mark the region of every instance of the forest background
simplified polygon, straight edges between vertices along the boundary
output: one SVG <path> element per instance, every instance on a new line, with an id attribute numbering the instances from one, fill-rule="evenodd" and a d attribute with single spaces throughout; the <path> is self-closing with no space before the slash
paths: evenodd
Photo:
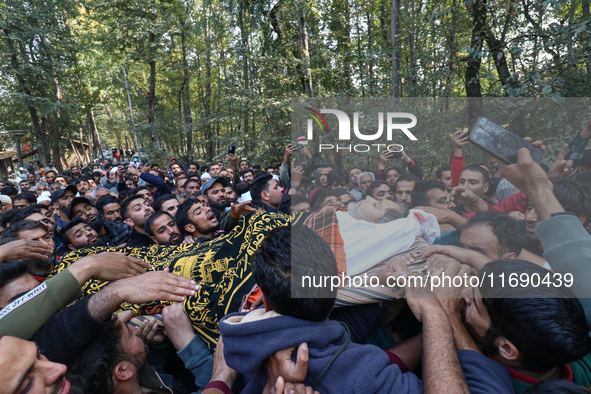
<path id="1" fill-rule="evenodd" d="M 225 158 L 228 145 L 235 145 L 238 155 L 263 166 L 279 163 L 290 136 L 290 106 L 292 97 L 553 97 L 591 97 L 591 23 L 588 0 L 322 0 L 84 0 L 4 0 L 0 5 L 0 131 L 29 130 L 22 138 L 38 149 L 38 158 L 43 164 L 60 153 L 73 140 L 88 142 L 95 158 L 106 146 L 136 150 L 134 131 L 139 143 L 155 162 L 174 157 L 185 161 L 200 160 L 204 163 Z M 450 160 L 452 130 L 444 124 L 428 130 L 428 144 L 409 154 L 429 172 Z M 565 111 L 539 127 L 538 134 L 549 148 L 546 161 L 552 161 L 560 147 L 579 130 L 561 127 L 561 120 L 570 115 Z M 0 135 L 0 148 L 7 149 L 12 141 L 9 134 Z M 466 117 L 478 116 L 478 108 L 468 109 Z M 478 160 L 479 153 L 473 150 L 471 159 Z"/>

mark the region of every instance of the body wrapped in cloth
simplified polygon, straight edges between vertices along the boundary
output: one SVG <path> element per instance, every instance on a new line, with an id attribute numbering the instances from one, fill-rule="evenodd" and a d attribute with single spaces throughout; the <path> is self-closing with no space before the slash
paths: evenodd
<path id="1" fill-rule="evenodd" d="M 218 324 L 221 318 L 230 313 L 238 311 L 243 296 L 248 293 L 255 283 L 249 263 L 251 257 L 269 232 L 278 227 L 290 225 L 291 220 L 290 216 L 276 213 L 254 213 L 242 216 L 237 227 L 231 232 L 204 243 L 176 246 L 155 246 L 136 248 L 98 247 L 84 249 L 67 254 L 56 267 L 53 274 L 58 273 L 82 257 L 108 251 L 118 251 L 143 260 L 151 264 L 153 270 L 163 270 L 169 266 L 171 272 L 194 280 L 201 287 L 195 295 L 185 299 L 184 307 L 191 320 L 196 333 L 202 338 L 211 350 L 215 349 L 219 335 Z M 137 315 L 159 312 L 158 306 L 167 303 L 160 302 L 142 305 L 122 304 L 124 310 L 133 310 Z M 82 292 L 85 296 L 97 292 L 109 283 L 92 280 L 83 285 Z"/>

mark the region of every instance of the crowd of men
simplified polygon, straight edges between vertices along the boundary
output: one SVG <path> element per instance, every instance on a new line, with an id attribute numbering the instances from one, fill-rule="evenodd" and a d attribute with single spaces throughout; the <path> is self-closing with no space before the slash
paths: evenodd
<path id="1" fill-rule="evenodd" d="M 591 385 L 591 293 L 587 284 L 591 277 L 591 187 L 591 149 L 584 148 L 591 136 L 591 120 L 569 145 L 564 145 L 552 167 L 535 163 L 527 149 L 517 151 L 517 164 L 465 163 L 466 132 L 454 133 L 452 158 L 429 178 L 408 152 L 381 151 L 377 168 L 339 168 L 326 160 L 313 171 L 296 164 L 295 154 L 306 160 L 313 159 L 306 146 L 287 145 L 281 165 L 262 168 L 234 155 L 206 166 L 172 160 L 167 166 L 134 163 L 114 165 L 109 159 L 60 172 L 50 163 L 38 169 L 32 162 L 0 183 L 1 220 L 0 249 L 0 393 L 302 393 L 468 393 L 586 393 Z M 214 242 L 231 242 L 231 233 L 243 231 L 255 219 L 261 222 L 283 217 L 290 225 L 277 227 L 260 237 L 244 238 L 241 249 L 249 249 L 249 270 L 239 278 L 254 278 L 255 287 L 238 290 L 243 302 L 240 310 L 230 310 L 224 295 L 214 301 L 226 311 L 213 322 L 219 335 L 212 349 L 187 312 L 204 306 L 187 304 L 186 299 L 202 292 L 205 284 L 172 269 L 156 270 L 135 251 L 162 246 L 206 250 Z M 378 295 L 368 288 L 362 297 L 348 286 L 310 291 L 309 297 L 291 297 L 296 275 L 375 275 L 386 290 Z M 416 284 L 391 285 L 391 277 L 479 277 L 479 285 L 429 287 Z M 552 286 L 537 286 L 532 279 L 513 288 L 504 283 L 511 276 L 553 280 Z M 163 304 L 137 317 L 126 305 L 152 305 Z M 72 252 L 80 253 L 76 262 L 64 268 L 59 265 Z M 233 271 L 232 256 L 226 256 L 226 272 Z M 125 248 L 126 253 L 104 250 L 96 247 Z M 110 283 L 90 290 L 91 281 Z M 368 263 L 379 250 L 385 257 Z"/>

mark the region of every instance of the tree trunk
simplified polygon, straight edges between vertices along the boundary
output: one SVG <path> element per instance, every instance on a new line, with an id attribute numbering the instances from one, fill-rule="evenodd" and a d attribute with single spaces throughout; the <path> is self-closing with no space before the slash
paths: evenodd
<path id="1" fill-rule="evenodd" d="M 399 73 L 400 65 L 400 51 L 398 42 L 398 38 L 400 33 L 399 19 L 400 11 L 400 5 L 399 0 L 392 0 L 391 23 L 391 28 L 390 35 L 392 52 L 391 67 L 392 76 L 391 83 L 392 83 L 391 90 L 391 97 L 400 97 L 401 93 L 400 88 L 400 77 Z"/>
<path id="2" fill-rule="evenodd" d="M 206 74 L 205 91 L 204 106 L 206 122 L 205 129 L 206 155 L 208 162 L 212 162 L 214 154 L 213 149 L 212 131 L 211 124 L 211 95 L 212 91 L 211 86 L 211 42 L 209 26 L 209 18 L 206 10 L 205 32 L 206 54 Z"/>
<path id="3" fill-rule="evenodd" d="M 304 64 L 303 68 L 304 74 L 304 82 L 306 94 L 310 97 L 314 97 L 313 92 L 313 88 L 311 72 L 310 65 L 310 56 L 309 51 L 307 30 L 306 25 L 306 21 L 304 13 L 304 9 L 306 5 L 306 0 L 298 0 L 298 10 L 299 32 L 300 39 L 302 47 Z"/>
<path id="4" fill-rule="evenodd" d="M 248 37 L 244 21 L 243 8 L 244 4 L 242 1 L 239 6 L 238 18 L 239 26 L 241 34 L 241 47 L 243 62 L 243 86 L 245 94 L 247 95 L 250 89 L 249 76 L 248 43 Z M 248 109 L 244 109 L 243 115 L 243 136 L 245 136 L 245 142 L 249 141 L 248 140 L 249 128 L 249 119 L 248 117 L 249 113 Z"/>
<path id="5" fill-rule="evenodd" d="M 410 96 L 413 96 L 414 89 L 416 84 L 416 78 L 415 47 L 415 32 L 414 34 L 415 24 L 414 22 L 415 18 L 415 7 L 414 0 L 410 0 L 409 6 L 410 12 L 410 25 L 408 29 L 409 55 L 409 76 Z"/>
<path id="6" fill-rule="evenodd" d="M 591 79 L 591 45 L 589 35 L 585 33 L 582 37 L 585 43 L 586 53 L 585 61 L 587 73 L 587 77 Z M 582 15 L 583 21 L 590 21 L 590 4 L 589 0 L 582 0 Z"/>
<path id="7" fill-rule="evenodd" d="M 192 132 L 192 114 L 190 96 L 190 80 L 189 67 L 187 59 L 186 37 L 185 30 L 185 20 L 181 17 L 179 20 L 181 24 L 181 42 L 184 78 L 183 83 L 184 92 L 183 103 L 183 109 L 187 142 L 186 148 L 189 161 L 193 159 Z"/>

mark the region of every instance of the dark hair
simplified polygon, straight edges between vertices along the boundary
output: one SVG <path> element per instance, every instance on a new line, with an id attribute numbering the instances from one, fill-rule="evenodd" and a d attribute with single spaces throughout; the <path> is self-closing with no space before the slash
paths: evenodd
<path id="1" fill-rule="evenodd" d="M 247 182 L 241 181 L 242 182 L 238 182 L 234 187 L 234 189 L 237 195 L 239 195 L 239 196 L 249 191 L 250 190 L 250 186 Z"/>
<path id="2" fill-rule="evenodd" d="M 489 177 L 491 172 L 491 167 L 488 163 L 484 162 L 480 162 L 475 164 L 478 166 L 484 166 L 486 167 L 488 172 L 489 172 Z"/>
<path id="3" fill-rule="evenodd" d="M 578 173 L 574 179 L 574 182 L 584 187 L 588 195 L 589 193 L 589 188 L 591 188 L 591 171 L 586 172 L 579 174 Z"/>
<path id="4" fill-rule="evenodd" d="M 58 236 L 60 240 L 66 246 L 72 243 L 67 233 L 68 231 L 74 227 L 82 223 L 86 224 L 88 223 L 81 218 L 74 218 L 63 227 L 60 230 Z"/>
<path id="5" fill-rule="evenodd" d="M 202 205 L 202 202 L 194 198 L 190 198 L 185 201 L 181 204 L 179 206 L 175 215 L 175 221 L 180 231 L 184 235 L 190 235 L 192 234 L 185 230 L 185 225 L 193 223 L 189 217 L 188 213 L 192 206 L 198 203 Z"/>
<path id="6" fill-rule="evenodd" d="M 253 174 L 253 178 L 254 176 L 254 170 L 249 168 L 246 169 L 241 171 L 240 174 L 242 176 L 247 173 L 249 173 L 249 172 Z"/>
<path id="7" fill-rule="evenodd" d="M 193 182 L 198 183 L 201 187 L 201 183 L 200 180 L 196 177 L 191 177 L 187 179 L 183 187 L 184 187 L 186 191 L 186 189 L 188 184 L 192 183 Z"/>
<path id="8" fill-rule="evenodd" d="M 87 394 L 93 394 L 110 393 L 114 392 L 113 372 L 118 363 L 126 359 L 126 354 L 121 343 L 122 332 L 124 323 L 118 321 L 114 316 L 101 330 L 73 361 L 72 366 L 67 372 L 67 378 L 80 382 L 83 386 L 83 392 Z"/>
<path id="9" fill-rule="evenodd" d="M 498 256 L 499 259 L 503 254 L 513 252 L 518 255 L 521 253 L 522 249 L 526 242 L 526 227 L 525 222 L 512 218 L 506 214 L 494 211 L 489 211 L 485 213 L 478 214 L 471 218 L 465 226 L 463 230 L 479 224 L 484 224 L 490 226 L 497 239 L 499 245 Z"/>
<path id="10" fill-rule="evenodd" d="M 523 274 L 533 279 L 536 275 L 542 279 L 549 274 L 548 270 L 533 263 L 521 260 L 499 260 L 487 264 L 479 271 L 480 289 L 484 306 L 492 322 L 485 336 L 486 352 L 495 352 L 494 339 L 501 336 L 512 342 L 518 349 L 523 368 L 532 372 L 545 372 L 551 369 L 580 359 L 589 352 L 591 341 L 583 307 L 570 289 L 565 286 L 534 286 L 529 281 L 526 287 L 522 281 L 517 287 L 503 286 L 501 277 L 519 276 Z"/>
<path id="11" fill-rule="evenodd" d="M 96 208 L 98 212 L 102 215 L 104 215 L 104 206 L 115 203 L 120 204 L 120 203 L 119 199 L 113 196 L 109 195 L 105 195 L 97 200 L 96 204 Z"/>
<path id="12" fill-rule="evenodd" d="M 2 226 L 5 228 L 12 222 L 14 218 L 20 211 L 21 210 L 17 208 L 13 208 L 9 210 L 2 213 L 1 220 Z"/>
<path id="13" fill-rule="evenodd" d="M 24 220 L 17 222 L 13 220 L 11 222 L 11 226 L 6 229 L 2 234 L 1 238 L 9 237 L 10 238 L 17 239 L 20 232 L 28 230 L 41 229 L 48 231 L 47 227 L 43 223 L 36 221 L 28 220 Z"/>
<path id="14" fill-rule="evenodd" d="M 20 260 L 14 260 L 12 261 L 3 262 L 0 266 L 0 289 L 4 287 L 13 281 L 21 277 L 27 273 L 28 269 L 28 265 Z"/>
<path id="15" fill-rule="evenodd" d="M 143 199 L 142 195 L 134 194 L 130 196 L 122 203 L 121 210 L 120 212 L 123 219 L 124 220 L 130 217 L 128 215 L 129 206 L 133 201 L 139 199 Z"/>
<path id="16" fill-rule="evenodd" d="M 251 197 L 253 201 L 260 201 L 262 192 L 268 192 L 270 186 L 269 182 L 273 179 L 273 175 L 264 173 L 256 177 L 252 182 L 250 186 L 250 191 Z"/>
<path id="17" fill-rule="evenodd" d="M 582 157 L 579 162 L 579 164 L 589 170 L 590 168 L 591 170 L 591 149 L 585 149 L 583 152 Z"/>
<path id="18" fill-rule="evenodd" d="M 491 198 L 495 197 L 497 188 L 503 178 L 495 177 L 490 177 L 488 183 L 489 183 L 489 187 L 486 193 L 485 194 L 486 197 Z"/>
<path id="19" fill-rule="evenodd" d="M 312 211 L 316 211 L 322 208 L 322 204 L 326 199 L 327 198 L 331 196 L 337 196 L 331 189 L 323 187 L 316 191 L 310 202 L 312 209 Z"/>
<path id="20" fill-rule="evenodd" d="M 22 192 L 14 197 L 13 199 L 13 203 L 18 200 L 25 200 L 27 203 L 32 204 L 36 204 L 37 200 L 36 196 L 31 192 Z"/>
<path id="21" fill-rule="evenodd" d="M 165 179 L 165 173 L 163 171 L 159 170 L 158 170 L 153 169 L 149 171 L 154 171 L 158 174 L 156 175 L 163 180 Z M 175 163 L 172 164 L 178 164 L 181 168 L 182 171 L 182 166 L 179 165 L 181 164 Z"/>
<path id="22" fill-rule="evenodd" d="M 135 195 L 139 193 L 140 191 L 145 190 L 150 191 L 148 187 L 146 186 L 138 186 L 132 190 L 132 195 Z"/>
<path id="23" fill-rule="evenodd" d="M 403 169 L 399 166 L 394 166 L 389 168 L 385 170 L 386 177 L 388 173 L 393 170 L 397 172 L 400 176 L 404 175 L 404 173 Z"/>
<path id="24" fill-rule="evenodd" d="M 303 320 L 320 322 L 326 320 L 334 307 L 336 291 L 329 286 L 308 287 L 300 288 L 306 277 L 316 281 L 327 276 L 336 276 L 338 272 L 335 258 L 329 245 L 318 235 L 312 230 L 305 226 L 288 226 L 274 229 L 269 233 L 253 256 L 253 274 L 267 301 L 276 312 Z M 299 292 L 292 299 L 292 290 Z"/>
<path id="25" fill-rule="evenodd" d="M 443 175 L 442 173 L 445 171 L 451 171 L 451 166 L 446 164 L 438 168 L 436 172 L 436 177 L 437 179 L 441 179 Z"/>
<path id="26" fill-rule="evenodd" d="M 339 170 L 332 170 L 327 176 L 327 184 L 329 188 L 333 183 L 342 184 L 340 183 L 345 183 L 345 185 L 348 181 L 348 177 Z"/>
<path id="27" fill-rule="evenodd" d="M 288 213 L 291 213 L 291 207 L 305 202 L 311 205 L 308 199 L 302 195 L 300 194 L 293 194 L 295 195 L 290 195 L 291 197 L 290 201 L 291 203 L 289 209 L 290 207 L 290 212 L 286 212 Z"/>
<path id="28" fill-rule="evenodd" d="M 84 176 L 80 176 L 82 177 L 77 178 L 75 182 L 74 181 L 75 186 L 77 186 L 82 182 L 87 182 L 88 180 L 88 178 Z"/>
<path id="29" fill-rule="evenodd" d="M 419 206 L 430 206 L 430 197 L 427 196 L 427 194 L 430 190 L 437 189 L 441 190 L 446 192 L 445 186 L 442 182 L 438 181 L 421 181 L 423 182 L 416 183 L 411 193 L 412 208 Z"/>
<path id="30" fill-rule="evenodd" d="M 365 192 L 366 196 L 370 196 L 373 197 L 372 195 L 374 190 L 379 187 L 379 186 L 384 185 L 388 186 L 390 189 L 390 185 L 384 180 L 377 180 L 373 182 L 367 187 Z"/>
<path id="31" fill-rule="evenodd" d="M 29 183 L 29 181 L 25 179 L 23 181 L 22 179 L 19 183 L 19 185 L 23 184 L 24 183 Z M 29 175 L 35 175 L 33 174 L 26 174 Z"/>
<path id="32" fill-rule="evenodd" d="M 585 215 L 586 219 L 584 224 L 585 228 L 591 220 L 591 202 L 589 201 L 589 197 L 582 186 L 568 179 L 560 178 L 552 180 L 554 188 L 553 192 L 558 201 L 567 212 L 574 212 L 577 216 L 581 215 Z"/>
<path id="33" fill-rule="evenodd" d="M 465 167 L 462 171 L 462 172 L 466 171 L 477 172 L 481 174 L 483 179 L 483 184 L 489 183 L 490 176 L 489 172 L 478 165 L 474 164 L 470 164 Z"/>
<path id="34" fill-rule="evenodd" d="M 336 168 L 336 166 L 331 162 L 326 161 L 320 166 L 321 170 L 323 168 L 331 168 L 333 170 L 337 169 Z"/>
<path id="35" fill-rule="evenodd" d="M 282 213 L 289 214 L 291 213 L 291 207 L 292 195 L 288 194 L 284 195 L 278 207 L 277 211 Z"/>
<path id="36" fill-rule="evenodd" d="M 271 166 L 267 166 L 265 169 L 265 172 L 269 170 L 270 169 L 276 170 L 276 169 L 275 167 L 270 165 Z"/>
<path id="37" fill-rule="evenodd" d="M 48 170 L 50 171 L 46 171 L 46 177 L 48 173 L 49 174 L 50 172 L 54 174 L 55 178 L 56 176 L 57 178 L 58 174 L 57 172 L 53 170 Z"/>
<path id="38" fill-rule="evenodd" d="M 244 162 L 248 163 L 250 165 L 249 161 L 245 159 L 241 160 L 238 162 L 239 167 L 241 163 Z"/>
<path id="39" fill-rule="evenodd" d="M 38 204 L 34 204 L 19 210 L 18 211 L 12 220 L 12 221 L 17 222 L 23 221 L 27 217 L 31 215 L 36 213 L 41 214 L 43 214 L 42 209 L 48 209 L 46 206 Z"/>
<path id="40" fill-rule="evenodd" d="M 154 202 L 153 207 L 156 213 L 162 210 L 162 206 L 166 201 L 173 200 L 177 200 L 177 199 L 176 195 L 171 194 L 167 194 L 161 196 Z"/>
<path id="41" fill-rule="evenodd" d="M 555 381 L 546 381 L 538 383 L 523 393 L 525 394 L 589 394 L 589 392 L 586 388 L 575 383 L 562 380 Z"/>
<path id="42" fill-rule="evenodd" d="M 420 182 L 421 182 L 420 178 L 412 174 L 403 174 L 405 175 L 401 175 L 396 181 L 395 185 L 397 186 L 398 182 L 415 182 L 415 186 Z"/>
<path id="43" fill-rule="evenodd" d="M 17 189 L 15 187 L 11 186 L 7 186 L 1 190 L 0 193 L 0 194 L 5 195 L 9 195 L 7 196 L 13 195 L 17 195 L 18 193 Z"/>
<path id="44" fill-rule="evenodd" d="M 164 211 L 157 211 L 147 219 L 144 225 L 144 229 L 145 233 L 149 236 L 154 236 L 154 234 L 151 228 L 151 225 L 155 219 L 156 220 L 159 217 L 165 215 L 169 216 L 171 220 L 175 220 L 174 219 L 168 212 Z"/>

